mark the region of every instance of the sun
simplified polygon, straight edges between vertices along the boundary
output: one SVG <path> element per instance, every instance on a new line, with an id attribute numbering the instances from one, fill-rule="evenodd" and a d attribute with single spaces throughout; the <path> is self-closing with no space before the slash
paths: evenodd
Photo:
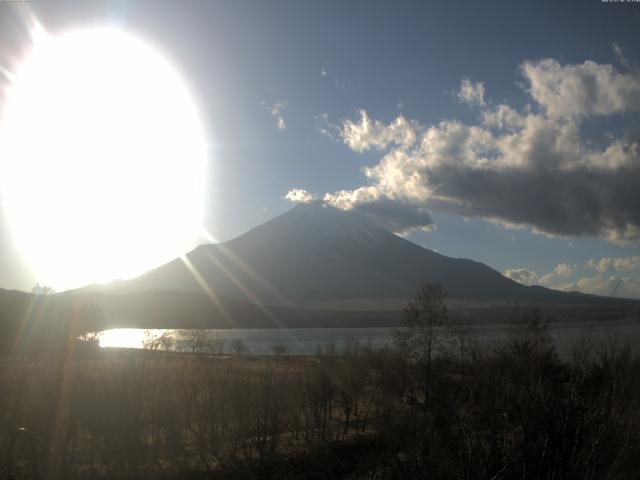
<path id="1" fill-rule="evenodd" d="M 35 37 L 33 48 L 15 70 L 5 96 L 0 119 L 0 186 L 3 206 L 15 241 L 40 282 L 52 285 L 58 290 L 78 287 L 90 283 L 134 276 L 176 257 L 193 247 L 201 230 L 207 157 L 205 138 L 196 107 L 184 83 L 169 63 L 153 48 L 123 31 L 111 29 L 89 29 L 51 36 L 41 32 Z"/>

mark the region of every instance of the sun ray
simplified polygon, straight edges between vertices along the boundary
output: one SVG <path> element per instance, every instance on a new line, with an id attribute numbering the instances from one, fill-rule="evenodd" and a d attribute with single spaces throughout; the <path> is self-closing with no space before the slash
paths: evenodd
<path id="1" fill-rule="evenodd" d="M 62 468 L 62 459 L 64 458 L 65 440 L 67 430 L 69 425 L 69 421 L 71 397 L 71 387 L 75 364 L 75 359 L 77 340 L 76 341 L 77 328 L 79 321 L 79 310 L 75 304 L 72 307 L 68 335 L 66 339 L 66 344 L 62 351 L 63 356 L 61 364 L 59 366 L 59 387 L 56 403 L 56 408 L 54 412 L 54 422 L 53 435 L 51 439 L 49 448 L 52 452 L 51 458 L 53 463 L 49 467 L 49 474 L 54 478 L 58 477 Z"/>
<path id="2" fill-rule="evenodd" d="M 13 344 L 9 350 L 14 354 L 18 353 L 21 345 L 25 342 L 29 327 L 33 321 L 33 316 L 36 302 L 40 300 L 37 295 L 32 295 L 29 299 L 27 306 L 24 313 L 18 317 L 18 327 L 13 340 Z M 19 298 L 14 299 L 18 304 L 17 308 L 19 309 Z"/>
<path id="3" fill-rule="evenodd" d="M 297 341 L 285 324 L 271 311 L 266 306 L 262 304 L 252 291 L 239 281 L 237 277 L 218 260 L 208 252 L 204 252 L 209 260 L 217 266 L 223 274 L 245 294 L 252 304 L 265 314 L 266 317 L 272 322 L 273 326 L 282 330 L 290 340 Z"/>
<path id="4" fill-rule="evenodd" d="M 213 242 L 219 250 L 229 259 L 236 264 L 270 293 L 279 300 L 282 305 L 292 305 L 293 302 L 276 289 L 253 269 L 235 255 L 222 243 L 215 243 L 215 239 L 210 233 L 205 230 L 205 238 Z"/>
<path id="5" fill-rule="evenodd" d="M 182 255 L 180 258 L 183 262 L 191 274 L 207 296 L 227 321 L 227 322 L 232 324 L 233 320 L 215 292 L 208 284 L 204 278 L 193 264 L 187 257 L 186 255 Z"/>

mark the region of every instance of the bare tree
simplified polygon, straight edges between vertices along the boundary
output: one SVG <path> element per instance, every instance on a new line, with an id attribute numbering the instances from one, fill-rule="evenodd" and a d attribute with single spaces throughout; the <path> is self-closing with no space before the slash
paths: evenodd
<path id="1" fill-rule="evenodd" d="M 53 295 L 56 293 L 54 288 L 50 286 L 46 285 L 41 285 L 37 282 L 33 288 L 32 287 L 31 293 L 38 295 Z"/>
<path id="2" fill-rule="evenodd" d="M 446 292 L 440 284 L 426 283 L 420 289 L 413 300 L 406 306 L 403 326 L 397 329 L 393 333 L 395 344 L 406 357 L 416 367 L 420 382 L 423 388 L 425 411 L 428 405 L 432 380 L 433 361 L 434 357 L 443 346 L 446 339 L 451 336 L 447 329 L 448 323 L 448 312 L 446 304 Z"/>
<path id="3" fill-rule="evenodd" d="M 232 344 L 231 345 L 233 350 L 235 354 L 240 355 L 248 354 L 250 351 L 249 347 L 243 338 L 236 338 L 232 340 Z"/>
<path id="4" fill-rule="evenodd" d="M 217 332 L 210 338 L 211 353 L 218 354 L 223 354 L 226 342 L 226 338 L 222 332 Z"/>
<path id="5" fill-rule="evenodd" d="M 282 357 L 288 354 L 290 352 L 289 351 L 286 345 L 282 344 L 274 344 L 271 346 L 271 350 L 274 355 L 278 357 Z"/>
<path id="6" fill-rule="evenodd" d="M 463 369 L 465 360 L 465 353 L 469 346 L 475 339 L 471 334 L 471 329 L 468 325 L 464 325 L 459 323 L 451 323 L 448 329 L 452 337 L 455 344 L 457 344 L 460 362 L 460 368 Z"/>
<path id="7" fill-rule="evenodd" d="M 158 336 L 149 331 L 145 331 L 145 336 L 143 340 L 143 348 L 148 350 L 157 351 L 167 352 L 173 350 L 175 345 L 175 340 L 172 332 L 168 331 L 163 332 L 162 334 Z"/>
<path id="8" fill-rule="evenodd" d="M 198 329 L 191 329 L 187 331 L 186 336 L 187 347 L 190 352 L 195 355 L 201 355 L 207 353 L 208 349 L 208 339 L 207 334 L 204 330 Z"/>

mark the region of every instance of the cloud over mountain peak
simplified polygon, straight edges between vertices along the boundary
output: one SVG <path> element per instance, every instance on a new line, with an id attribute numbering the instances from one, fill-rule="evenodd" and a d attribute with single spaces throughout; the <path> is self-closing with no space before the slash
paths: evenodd
<path id="1" fill-rule="evenodd" d="M 347 119 L 332 127 L 339 139 L 355 152 L 380 151 L 382 156 L 376 165 L 363 167 L 366 184 L 356 188 L 326 193 L 325 202 L 340 208 L 363 211 L 405 231 L 415 228 L 433 228 L 432 211 L 444 211 L 488 220 L 514 227 L 528 227 L 534 232 L 552 236 L 595 236 L 614 243 L 638 242 L 640 238 L 640 202 L 636 187 L 640 184 L 640 148 L 637 141 L 625 135 L 609 135 L 604 143 L 591 141 L 583 126 L 590 117 L 604 117 L 640 110 L 640 75 L 637 71 L 621 72 L 613 66 L 587 61 L 578 65 L 563 65 L 552 58 L 535 62 L 524 62 L 520 68 L 533 104 L 520 110 L 506 104 L 487 106 L 484 99 L 484 85 L 463 80 L 460 94 L 470 102 L 482 106 L 479 123 L 470 125 L 450 119 L 431 126 L 401 115 L 387 124 L 372 118 L 362 109 L 356 119 Z"/>

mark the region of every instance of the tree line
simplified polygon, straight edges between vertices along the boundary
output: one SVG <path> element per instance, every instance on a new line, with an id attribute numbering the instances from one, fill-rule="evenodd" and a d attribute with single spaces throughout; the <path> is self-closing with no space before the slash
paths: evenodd
<path id="1" fill-rule="evenodd" d="M 449 321 L 445 293 L 439 285 L 426 284 L 407 307 L 403 326 L 395 331 L 393 347 L 376 348 L 353 341 L 340 348 L 327 348 L 310 357 L 291 356 L 281 351 L 273 357 L 210 354 L 195 348 L 191 354 L 175 354 L 158 345 L 149 351 L 92 351 L 72 343 L 62 360 L 54 362 L 4 358 L 0 369 L 0 451 L 4 478 L 82 479 L 95 478 L 151 478 L 426 479 L 568 479 L 637 478 L 640 471 L 640 381 L 640 357 L 630 349 L 613 343 L 604 346 L 576 345 L 569 357 L 559 357 L 543 317 L 534 309 L 513 326 L 509 339 L 491 348 L 479 347 L 468 330 Z M 194 332 L 194 345 L 201 341 Z"/>

